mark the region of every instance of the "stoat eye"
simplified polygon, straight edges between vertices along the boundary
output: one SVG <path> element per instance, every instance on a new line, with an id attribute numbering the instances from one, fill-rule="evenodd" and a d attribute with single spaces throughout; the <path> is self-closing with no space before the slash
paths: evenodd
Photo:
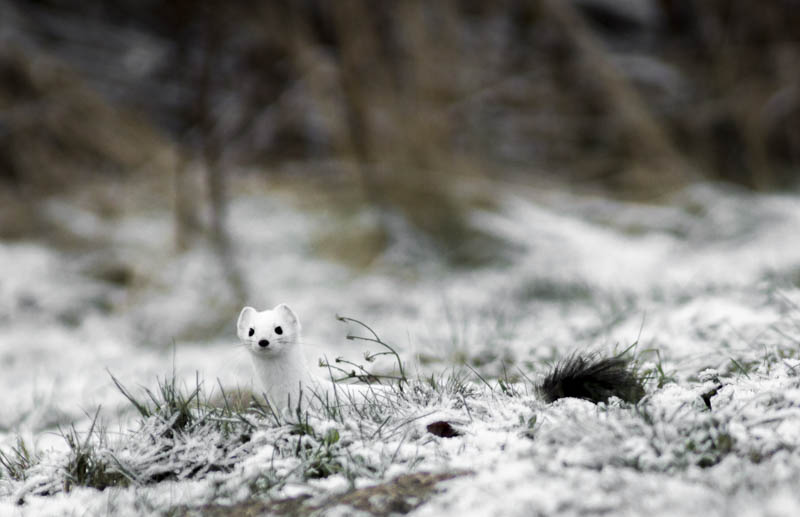
<path id="1" fill-rule="evenodd" d="M 250 328 L 249 331 L 248 335 L 252 337 L 253 336 L 255 331 L 254 332 L 254 328 Z"/>
<path id="2" fill-rule="evenodd" d="M 280 326 L 276 326 L 274 330 L 276 334 L 281 335 L 283 332 L 282 328 Z"/>

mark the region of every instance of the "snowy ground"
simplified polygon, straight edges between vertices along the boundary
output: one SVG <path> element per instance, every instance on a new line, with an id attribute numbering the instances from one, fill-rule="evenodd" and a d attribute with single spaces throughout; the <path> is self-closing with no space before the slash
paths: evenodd
<path id="1" fill-rule="evenodd" d="M 325 210 L 300 210 L 287 196 L 259 194 L 237 197 L 229 217 L 252 305 L 261 308 L 290 303 L 303 322 L 310 358 L 344 356 L 360 362 L 365 345 L 344 339 L 349 329 L 335 319 L 336 313 L 359 318 L 396 346 L 412 372 L 412 388 L 390 400 L 378 400 L 367 413 L 311 414 L 307 422 L 276 422 L 255 413 L 228 428 L 206 422 L 175 436 L 159 418 L 141 419 L 114 385 L 110 373 L 136 394 L 174 372 L 188 393 L 201 378 L 204 393 L 250 384 L 248 356 L 235 342 L 233 326 L 239 308 L 232 305 L 214 255 L 199 247 L 180 255 L 171 254 L 171 214 L 152 210 L 107 220 L 71 202 L 51 201 L 41 207 L 70 234 L 105 245 L 91 252 L 48 248 L 37 242 L 0 244 L 0 390 L 0 446 L 9 458 L 19 437 L 34 451 L 34 463 L 16 480 L 0 467 L 0 515 L 148 514 L 155 510 L 312 496 L 306 503 L 342 516 L 350 510 L 324 505 L 334 496 L 410 473 L 454 473 L 458 476 L 438 483 L 430 495 L 405 507 L 416 515 L 642 515 L 797 515 L 800 503 L 795 481 L 800 471 L 800 271 L 800 198 L 758 195 L 696 185 L 660 207 L 514 188 L 499 192 L 499 209 L 472 213 L 472 224 L 508 243 L 499 265 L 458 272 L 439 262 L 413 231 L 398 220 L 390 249 L 375 265 L 360 273 L 316 255 L 315 238 L 336 224 Z M 537 400 L 526 378 L 537 379 L 547 371 L 546 363 L 581 348 L 621 351 L 633 344 L 642 370 L 652 372 L 645 400 L 635 407 L 618 401 L 599 405 L 569 399 L 547 405 Z M 127 472 L 126 487 L 97 490 L 68 483 L 67 467 L 74 455 L 61 434 L 73 423 L 83 438 L 99 405 L 104 434 L 93 433 L 88 443 L 116 469 Z M 444 419 L 463 434 L 453 438 L 434 437 L 425 426 Z M 375 366 L 380 372 L 392 367 L 388 360 Z"/>

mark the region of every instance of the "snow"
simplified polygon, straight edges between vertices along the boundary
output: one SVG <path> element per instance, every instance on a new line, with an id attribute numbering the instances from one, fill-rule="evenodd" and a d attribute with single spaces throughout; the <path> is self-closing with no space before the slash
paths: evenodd
<path id="1" fill-rule="evenodd" d="M 357 317 L 397 348 L 413 373 L 448 380 L 465 360 L 490 382 L 491 389 L 469 370 L 461 372 L 467 391 L 416 384 L 414 395 L 382 409 L 385 422 L 348 413 L 344 422 L 316 413 L 308 419 L 317 436 L 302 436 L 310 451 L 331 452 L 344 469 L 320 480 L 303 479 L 291 426 L 261 421 L 246 443 L 227 449 L 226 438 L 213 429 L 199 429 L 168 447 L 143 437 L 163 435 L 163 421 L 138 419 L 108 373 L 134 392 L 174 373 L 189 390 L 199 378 L 206 393 L 252 384 L 249 356 L 237 343 L 234 326 L 238 311 L 214 253 L 200 246 L 179 254 L 169 253 L 171 213 L 154 211 L 107 220 L 68 201 L 48 202 L 42 209 L 70 234 L 107 242 L 107 253 L 58 249 L 35 242 L 0 243 L 0 391 L 0 448 L 8 452 L 20 435 L 42 458 L 23 482 L 0 477 L 0 515 L 141 515 L 181 504 L 234 503 L 251 498 L 256 485 L 271 499 L 308 494 L 316 500 L 412 472 L 468 472 L 440 484 L 434 497 L 414 511 L 413 515 L 590 515 L 795 515 L 800 509 L 800 496 L 794 488 L 800 465 L 796 451 L 800 441 L 800 292 L 798 288 L 800 199 L 790 195 L 756 195 L 700 184 L 657 206 L 514 188 L 499 189 L 497 211 L 474 211 L 471 223 L 508 243 L 508 263 L 470 271 L 452 270 L 418 242 L 414 230 L 398 222 L 390 251 L 361 273 L 314 254 L 314 237 L 332 227 L 329 213 L 302 210 L 285 196 L 252 192 L 234 199 L 229 222 L 252 305 L 260 309 L 287 302 L 301 319 L 312 366 L 320 356 L 344 356 L 362 364 L 366 343 L 346 340 L 347 333 L 364 331 L 337 321 L 335 314 Z M 654 371 L 646 399 L 636 408 L 617 400 L 599 405 L 568 399 L 543 405 L 518 372 L 535 379 L 546 372 L 545 363 L 577 349 L 623 350 L 634 344 L 642 371 Z M 97 407 L 112 440 L 102 449 L 144 476 L 177 471 L 176 479 L 122 489 L 63 488 L 63 468 L 69 451 L 56 430 L 72 424 L 85 433 Z M 123 287 L 92 274 L 104 259 L 133 269 L 134 282 Z M 428 423 L 445 420 L 464 434 L 455 438 L 438 438 L 425 431 Z M 517 397 L 504 394 L 495 380 L 510 374 Z M 327 449 L 322 438 L 334 429 L 341 438 Z M 385 372 L 393 363 L 385 357 L 370 366 Z M 702 397 L 716 389 L 709 411 Z M 208 470 L 210 464 L 225 464 L 221 471 Z"/>

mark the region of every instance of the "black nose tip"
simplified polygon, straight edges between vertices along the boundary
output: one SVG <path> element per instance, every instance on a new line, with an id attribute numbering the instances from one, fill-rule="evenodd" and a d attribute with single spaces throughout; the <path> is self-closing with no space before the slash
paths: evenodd
<path id="1" fill-rule="evenodd" d="M 269 341 L 267 340 L 261 340 L 257 343 L 260 347 L 265 348 L 269 346 Z"/>

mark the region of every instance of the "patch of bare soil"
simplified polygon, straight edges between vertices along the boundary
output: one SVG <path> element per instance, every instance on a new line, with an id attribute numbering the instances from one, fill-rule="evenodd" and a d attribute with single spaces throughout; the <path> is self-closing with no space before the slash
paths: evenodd
<path id="1" fill-rule="evenodd" d="M 306 516 L 323 514 L 336 507 L 343 505 L 377 517 L 409 513 L 423 504 L 442 488 L 437 485 L 447 480 L 469 474 L 463 470 L 436 474 L 430 473 L 419 473 L 402 475 L 382 484 L 349 491 L 343 494 L 332 496 L 316 504 L 309 503 L 309 495 L 270 501 L 250 500 L 232 506 L 213 504 L 196 507 L 178 507 L 167 513 L 173 517 L 221 517 L 226 516 L 244 517 L 268 515 L 285 516 Z"/>

